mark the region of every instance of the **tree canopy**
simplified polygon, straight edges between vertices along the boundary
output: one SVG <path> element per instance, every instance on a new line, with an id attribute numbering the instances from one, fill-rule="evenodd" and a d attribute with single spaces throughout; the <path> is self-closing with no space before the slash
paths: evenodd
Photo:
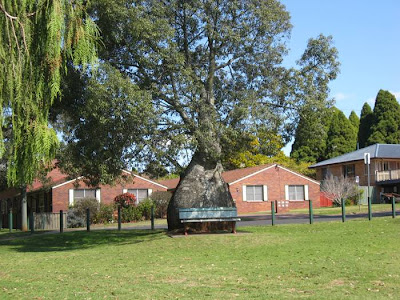
<path id="1" fill-rule="evenodd" d="M 400 105 L 393 94 L 388 91 L 380 90 L 377 95 L 373 112 L 372 122 L 370 135 L 367 141 L 368 144 L 382 143 L 387 144 L 396 144 L 400 143 Z"/>
<path id="2" fill-rule="evenodd" d="M 373 121 L 373 113 L 371 108 L 369 104 L 368 103 L 364 103 L 364 104 L 361 111 L 359 128 L 358 133 L 358 140 L 360 148 L 365 148 L 363 147 L 369 146 L 368 145 L 367 141 L 370 135 L 372 123 Z"/>
<path id="3" fill-rule="evenodd" d="M 122 169 L 126 167 L 128 161 L 136 159 L 153 129 L 155 113 L 151 101 L 151 95 L 145 91 L 141 91 L 136 85 L 132 84 L 128 77 L 107 64 L 100 64 L 95 76 L 86 76 L 70 70 L 68 77 L 63 82 L 63 91 L 66 95 L 62 102 L 56 103 L 51 110 L 52 124 L 58 124 L 57 129 L 63 132 L 63 138 L 65 142 L 60 153 L 59 165 L 64 172 L 77 177 L 85 173 L 85 180 L 92 185 L 97 185 L 101 183 L 112 183 L 120 177 Z"/>
<path id="4" fill-rule="evenodd" d="M 178 171 L 182 170 L 181 159 L 182 153 L 189 153 L 189 159 L 196 154 L 201 156 L 203 161 L 216 162 L 230 155 L 234 144 L 248 145 L 248 137 L 257 137 L 260 141 L 260 149 L 272 145 L 286 143 L 294 130 L 298 117 L 297 110 L 305 104 L 318 107 L 326 106 L 329 81 L 335 78 L 338 71 L 337 51 L 332 45 L 332 38 L 321 36 L 310 40 L 306 50 L 298 63 L 299 68 L 284 68 L 282 64 L 291 27 L 289 16 L 283 5 L 276 1 L 171 1 L 165 2 L 120 0 L 116 1 L 100 0 L 92 3 L 91 13 L 101 30 L 104 46 L 100 51 L 100 57 L 115 68 L 128 75 L 134 84 L 151 95 L 157 122 L 145 151 L 147 161 L 157 161 Z M 277 153 L 276 146 L 261 150 L 263 154 Z M 275 141 L 274 136 L 279 136 L 281 141 Z"/>
<path id="5" fill-rule="evenodd" d="M 298 162 L 303 162 L 314 163 L 325 159 L 327 136 L 330 123 L 330 115 L 331 109 L 318 109 L 312 108 L 307 110 L 302 111 L 298 125 L 296 129 L 294 142 L 292 146 L 292 150 L 290 156 Z"/>
<path id="6" fill-rule="evenodd" d="M 354 111 L 351 111 L 350 115 L 349 116 L 349 120 L 351 123 L 352 124 L 357 136 L 358 136 L 359 127 L 360 123 L 360 119 Z"/>
<path id="7" fill-rule="evenodd" d="M 86 14 L 83 0 L 70 1 L 66 0 L 24 0 L 22 1 L 0 1 L 0 78 L 0 120 L 2 124 L 7 116 L 11 118 L 12 130 L 7 167 L 7 177 L 9 185 L 19 186 L 31 183 L 45 163 L 51 162 L 57 149 L 58 143 L 55 131 L 48 127 L 48 119 L 49 109 L 55 99 L 60 96 L 60 84 L 61 76 L 65 69 L 65 63 L 68 58 L 75 64 L 81 66 L 87 63 L 95 64 L 97 55 L 95 45 L 98 35 L 98 29 L 94 22 Z M 0 130 L 0 156 L 4 156 L 4 138 Z"/>
<path id="8" fill-rule="evenodd" d="M 327 159 L 331 158 L 350 152 L 354 151 L 356 148 L 356 134 L 352 124 L 346 117 L 343 112 L 336 108 L 334 108 L 328 132 L 327 141 L 326 153 L 325 155 Z"/>

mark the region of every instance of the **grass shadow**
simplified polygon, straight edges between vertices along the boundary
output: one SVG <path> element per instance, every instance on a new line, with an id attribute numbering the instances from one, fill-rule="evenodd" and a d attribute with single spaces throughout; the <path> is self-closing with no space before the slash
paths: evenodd
<path id="1" fill-rule="evenodd" d="M 33 236 L 31 238 L 11 239 L 13 240 L 0 241 L 0 245 L 5 245 L 12 246 L 15 251 L 20 252 L 50 252 L 82 250 L 104 245 L 118 245 L 135 244 L 157 240 L 165 237 L 165 230 L 157 230 L 153 231 L 149 230 L 125 230 L 121 231 L 113 230 L 97 230 L 92 232 L 80 231 L 50 234 Z"/>

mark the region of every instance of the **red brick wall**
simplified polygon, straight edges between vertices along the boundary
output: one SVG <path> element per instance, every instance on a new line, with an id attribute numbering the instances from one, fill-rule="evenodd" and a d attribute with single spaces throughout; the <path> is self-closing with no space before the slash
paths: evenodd
<path id="1" fill-rule="evenodd" d="M 101 203 L 109 204 L 113 203 L 113 199 L 118 195 L 122 194 L 123 189 L 152 189 L 153 192 L 158 191 L 166 191 L 166 189 L 160 186 L 147 181 L 142 179 L 138 177 L 135 177 L 132 183 L 118 184 L 114 186 L 106 185 L 101 185 L 98 187 L 101 191 L 100 193 Z M 52 189 L 53 212 L 58 212 L 61 210 L 68 210 L 69 200 L 69 190 L 79 188 L 93 188 L 88 186 L 82 182 L 80 182 L 79 187 L 74 186 L 75 182 L 69 183 Z"/>
<path id="2" fill-rule="evenodd" d="M 239 213 L 246 213 L 264 211 L 270 211 L 271 207 L 271 201 L 285 201 L 285 185 L 308 185 L 309 200 L 313 200 L 313 207 L 320 207 L 320 187 L 317 183 L 295 173 L 290 172 L 280 167 L 274 166 L 253 176 L 230 185 L 230 191 L 235 202 Z M 268 189 L 268 201 L 262 201 L 258 202 L 250 201 L 243 201 L 243 185 L 267 185 Z M 289 205 L 288 209 L 278 208 L 278 212 L 286 211 L 291 209 L 304 208 L 308 208 L 309 202 L 307 201 L 289 201 Z"/>

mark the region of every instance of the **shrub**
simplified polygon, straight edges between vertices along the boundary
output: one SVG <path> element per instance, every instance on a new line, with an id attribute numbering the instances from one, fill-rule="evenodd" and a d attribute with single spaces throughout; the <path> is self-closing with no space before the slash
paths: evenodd
<path id="1" fill-rule="evenodd" d="M 86 224 L 86 215 L 85 217 L 81 216 L 81 215 L 76 208 L 72 207 L 68 209 L 67 216 L 67 227 L 70 228 L 84 227 Z"/>
<path id="2" fill-rule="evenodd" d="M 117 207 L 120 206 L 123 208 L 127 208 L 128 207 L 136 204 L 136 198 L 134 194 L 129 193 L 125 193 L 120 195 L 119 195 L 114 198 L 114 202 Z"/>
<path id="3" fill-rule="evenodd" d="M 139 210 L 137 206 L 132 205 L 128 207 L 121 209 L 121 221 L 125 223 L 125 222 L 129 222 L 138 221 L 142 219 L 142 215 L 140 209 Z"/>
<path id="4" fill-rule="evenodd" d="M 361 200 L 363 196 L 364 192 L 364 190 L 360 189 L 358 189 L 358 193 L 357 194 L 353 196 L 348 199 L 350 202 L 350 204 L 355 205 L 359 204 L 359 203 Z M 346 201 L 346 206 L 347 204 L 347 199 Z"/>
<path id="5" fill-rule="evenodd" d="M 76 201 L 73 207 L 69 208 L 67 216 L 67 227 L 81 227 L 85 226 L 86 222 L 86 217 L 88 207 L 90 211 L 90 223 L 94 223 L 97 215 L 99 211 L 99 203 L 96 199 L 92 198 L 85 198 Z"/>
<path id="6" fill-rule="evenodd" d="M 151 219 L 151 209 L 153 205 L 153 201 L 151 199 L 147 198 L 140 202 L 137 208 L 141 216 L 140 220 L 141 219 L 145 218 L 143 219 L 147 220 Z"/>
<path id="7" fill-rule="evenodd" d="M 167 210 L 169 202 L 172 196 L 173 195 L 169 192 L 165 191 L 157 191 L 152 193 L 151 198 L 152 199 L 155 206 L 155 216 L 158 218 L 165 218 L 167 215 Z"/>
<path id="8" fill-rule="evenodd" d="M 113 204 L 102 204 L 101 202 L 99 211 L 95 218 L 96 218 L 95 223 L 109 223 L 113 221 L 114 209 L 114 208 Z"/>

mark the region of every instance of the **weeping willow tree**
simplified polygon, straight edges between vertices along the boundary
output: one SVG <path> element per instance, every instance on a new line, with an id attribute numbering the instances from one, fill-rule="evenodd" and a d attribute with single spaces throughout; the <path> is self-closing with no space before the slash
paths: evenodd
<path id="1" fill-rule="evenodd" d="M 72 61 L 74 65 L 84 67 L 88 64 L 95 64 L 97 55 L 95 45 L 98 34 L 98 30 L 95 24 L 86 14 L 84 0 L 0 0 L 0 120 L 3 125 L 6 116 L 12 119 L 12 131 L 10 147 L 5 154 L 4 138 L 0 130 L 0 157 L 7 154 L 9 158 L 7 168 L 7 181 L 9 186 L 20 187 L 22 191 L 22 229 L 27 230 L 26 217 L 26 186 L 32 182 L 40 170 L 54 158 L 58 143 L 55 131 L 48 126 L 48 116 L 50 107 L 55 100 L 61 97 L 60 92 L 60 84 L 62 72 L 66 71 L 66 61 Z"/>

